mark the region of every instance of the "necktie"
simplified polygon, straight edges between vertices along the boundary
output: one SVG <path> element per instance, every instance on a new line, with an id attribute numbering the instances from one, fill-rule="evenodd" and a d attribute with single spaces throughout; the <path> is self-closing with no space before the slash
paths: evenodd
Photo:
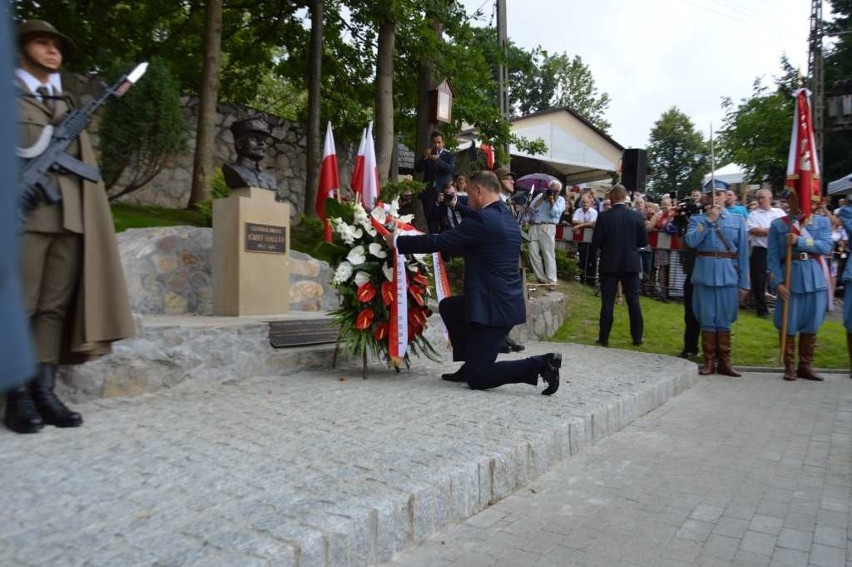
<path id="1" fill-rule="evenodd" d="M 51 113 L 55 112 L 55 101 L 52 97 L 50 90 L 45 86 L 41 86 L 36 89 L 36 91 L 41 97 L 44 104 L 50 109 Z"/>

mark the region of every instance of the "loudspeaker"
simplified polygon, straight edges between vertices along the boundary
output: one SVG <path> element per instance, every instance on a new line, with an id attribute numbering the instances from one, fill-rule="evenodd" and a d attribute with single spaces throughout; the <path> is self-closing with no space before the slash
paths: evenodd
<path id="1" fill-rule="evenodd" d="M 622 171 L 621 182 L 631 194 L 634 192 L 644 193 L 646 184 L 647 168 L 647 151 L 643 149 L 630 148 L 624 150 L 622 158 Z"/>

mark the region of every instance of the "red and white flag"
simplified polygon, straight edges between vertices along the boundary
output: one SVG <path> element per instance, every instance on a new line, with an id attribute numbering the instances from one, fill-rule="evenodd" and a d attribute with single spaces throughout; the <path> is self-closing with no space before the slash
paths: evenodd
<path id="1" fill-rule="evenodd" d="M 360 184 L 360 191 L 361 201 L 366 211 L 370 211 L 375 205 L 378 198 L 379 188 L 378 175 L 375 151 L 375 146 L 372 131 L 372 122 L 369 123 L 367 130 L 363 156 L 363 161 L 362 180 Z"/>
<path id="2" fill-rule="evenodd" d="M 787 186 L 796 191 L 802 221 L 807 220 L 811 214 L 811 197 L 815 194 L 820 195 L 820 181 L 819 162 L 817 157 L 810 102 L 810 91 L 806 89 L 799 89 L 794 94 L 796 99 L 787 170 Z"/>
<path id="3" fill-rule="evenodd" d="M 493 170 L 496 161 L 495 158 L 495 153 L 494 149 L 492 145 L 485 142 L 482 142 L 480 146 L 481 151 L 483 151 L 485 155 L 486 161 L 486 166 L 488 170 Z"/>
<path id="4" fill-rule="evenodd" d="M 325 201 L 329 198 L 335 198 L 339 190 L 339 178 L 337 157 L 331 122 L 329 121 L 327 127 L 325 138 L 322 165 L 319 180 L 319 184 L 316 199 L 316 210 L 318 215 L 323 221 L 325 230 L 324 237 L 326 242 L 331 242 L 332 238 L 331 226 L 327 219 L 325 208 Z"/>
<path id="5" fill-rule="evenodd" d="M 367 129 L 365 128 L 362 133 L 362 138 L 356 156 L 350 184 L 351 189 L 357 196 L 361 196 L 363 179 L 364 156 L 367 134 Z"/>

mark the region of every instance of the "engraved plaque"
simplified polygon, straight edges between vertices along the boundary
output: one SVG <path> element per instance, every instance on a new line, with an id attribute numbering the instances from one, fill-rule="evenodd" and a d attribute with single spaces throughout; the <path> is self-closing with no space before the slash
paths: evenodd
<path id="1" fill-rule="evenodd" d="M 286 227 L 282 226 L 252 223 L 245 223 L 245 251 L 283 254 L 287 252 L 286 247 Z"/>

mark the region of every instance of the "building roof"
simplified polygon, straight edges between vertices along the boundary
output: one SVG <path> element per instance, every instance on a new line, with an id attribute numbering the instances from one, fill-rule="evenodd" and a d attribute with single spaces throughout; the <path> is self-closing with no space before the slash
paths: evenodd
<path id="1" fill-rule="evenodd" d="M 570 107 L 558 107 L 510 119 L 511 131 L 514 135 L 531 140 L 542 139 L 547 146 L 546 153 L 532 156 L 513 145 L 510 148 L 512 171 L 520 176 L 530 173 L 548 173 L 564 180 L 569 185 L 608 179 L 618 170 L 624 148 L 603 131 L 596 127 Z M 466 142 L 477 138 L 477 132 L 473 128 L 460 132 L 459 139 Z"/>

